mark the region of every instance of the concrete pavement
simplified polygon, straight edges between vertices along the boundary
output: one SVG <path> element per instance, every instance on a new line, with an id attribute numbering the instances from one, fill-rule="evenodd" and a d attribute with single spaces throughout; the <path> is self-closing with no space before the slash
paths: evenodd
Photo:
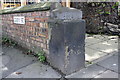
<path id="1" fill-rule="evenodd" d="M 70 75 L 66 76 L 66 78 L 88 78 L 92 79 L 97 78 L 118 78 L 118 56 L 117 55 L 113 55 L 103 60 L 101 60 L 101 61 L 91 65 L 86 68 L 79 71 Z"/>
<path id="2" fill-rule="evenodd" d="M 88 78 L 92 79 L 97 78 L 118 78 L 118 73 L 120 73 L 118 70 L 118 38 L 117 36 L 97 35 L 92 35 L 92 36 L 87 34 L 85 42 L 86 42 L 85 49 L 86 47 L 85 51 L 86 61 L 89 61 L 87 62 L 86 63 L 86 68 L 85 68 L 70 75 L 65 76 L 65 78 Z M 3 45 L 4 46 L 0 46 L 1 49 L 0 54 L 0 61 L 1 59 L 0 66 L 1 70 L 0 73 L 0 77 L 5 78 L 56 78 L 60 79 L 62 75 L 58 72 L 48 65 L 43 64 L 38 61 L 34 56 L 23 54 L 23 51 L 12 47 L 10 47 Z M 92 63 L 87 63 L 90 62 Z"/>
<path id="3" fill-rule="evenodd" d="M 2 72 L 2 77 L 5 78 L 48 78 L 46 77 L 51 78 L 59 78 L 61 77 L 59 73 L 58 73 L 49 66 L 48 65 L 44 65 L 37 60 L 38 59 L 31 55 L 22 54 L 24 53 L 20 50 L 12 47 L 8 47 L 4 45 L 3 47 L 2 45 L 2 52 L 3 52 L 2 56 L 0 56 L 1 59 L 2 57 L 2 65 L 0 65 L 1 69 L 2 68 L 0 72 Z"/>

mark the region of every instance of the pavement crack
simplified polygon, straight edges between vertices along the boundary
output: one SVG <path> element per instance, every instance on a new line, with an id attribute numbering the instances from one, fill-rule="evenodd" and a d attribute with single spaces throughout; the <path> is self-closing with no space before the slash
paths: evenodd
<path id="1" fill-rule="evenodd" d="M 120 74 L 120 73 L 110 69 L 105 67 L 98 64 L 96 64 L 96 65 L 106 69 L 116 73 L 119 74 Z"/>
<path id="2" fill-rule="evenodd" d="M 107 68 L 106 70 L 93 77 L 93 78 L 89 80 L 91 80 L 100 75 L 107 71 Z"/>
<path id="3" fill-rule="evenodd" d="M 42 64 L 47 65 L 49 66 L 58 73 L 60 74 L 61 78 L 57 79 L 60 80 L 68 80 L 68 79 L 64 77 L 67 75 L 62 72 L 57 68 L 56 68 L 50 64 L 50 63 L 46 61 L 46 62 Z"/>

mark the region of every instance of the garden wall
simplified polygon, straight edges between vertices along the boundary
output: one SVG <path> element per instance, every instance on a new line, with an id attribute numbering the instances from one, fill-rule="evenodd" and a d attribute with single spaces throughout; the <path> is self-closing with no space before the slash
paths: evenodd
<path id="1" fill-rule="evenodd" d="M 3 35 L 5 35 L 16 41 L 21 44 L 21 45 L 33 50 L 36 51 L 36 49 L 40 49 L 42 48 L 46 53 L 48 49 L 48 24 L 47 22 L 49 18 L 50 12 L 48 11 L 36 11 L 34 12 L 18 13 L 7 14 L 3 14 L 2 17 L 2 25 Z M 15 16 L 24 16 L 25 18 L 25 24 L 18 24 L 14 23 L 14 19 L 13 17 Z"/>
<path id="2" fill-rule="evenodd" d="M 31 7 L 31 6 L 23 7 L 23 9 L 16 11 L 16 9 L 14 9 L 3 11 L 4 12 L 2 15 L 2 23 L 3 35 L 8 37 L 14 40 L 24 47 L 34 51 L 34 52 L 38 52 L 42 50 L 46 53 L 45 55 L 48 62 L 55 68 L 56 68 L 65 74 L 70 74 L 79 70 L 85 67 L 85 24 L 86 26 L 85 20 L 82 19 L 82 11 L 78 10 L 79 9 L 69 8 L 63 7 L 52 10 L 53 9 L 49 9 L 50 5 L 49 7 L 45 7 L 45 6 L 49 4 L 44 4 L 41 6 L 42 8 L 38 8 L 37 10 L 35 6 L 37 5 L 40 7 L 39 4 L 37 4 L 32 6 L 35 9 L 29 10 L 27 8 Z M 54 8 L 54 7 L 55 6 L 51 7 Z M 21 7 L 17 8 L 18 9 Z"/>

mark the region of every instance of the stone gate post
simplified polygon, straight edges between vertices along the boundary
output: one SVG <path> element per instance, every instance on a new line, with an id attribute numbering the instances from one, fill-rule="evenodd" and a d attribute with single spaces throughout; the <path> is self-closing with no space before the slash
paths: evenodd
<path id="1" fill-rule="evenodd" d="M 70 8 L 59 8 L 61 9 L 56 9 L 51 12 L 50 21 L 48 22 L 49 26 L 49 35 L 50 33 L 49 40 L 49 55 L 48 60 L 51 64 L 53 67 L 57 68 L 62 72 L 65 74 L 70 74 L 83 68 L 84 68 L 85 64 L 85 22 L 82 18 L 82 11 L 76 9 Z"/>

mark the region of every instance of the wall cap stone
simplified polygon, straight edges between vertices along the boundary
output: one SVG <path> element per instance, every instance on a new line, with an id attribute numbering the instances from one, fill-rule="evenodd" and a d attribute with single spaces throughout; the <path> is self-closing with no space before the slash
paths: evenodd
<path id="1" fill-rule="evenodd" d="M 49 2 L 44 2 L 42 3 L 37 3 L 35 4 L 22 6 L 15 8 L 6 9 L 0 10 L 0 16 L 1 14 L 5 14 L 18 13 L 23 13 L 28 12 L 41 11 L 45 11 L 50 10 L 51 6 L 53 3 Z M 58 2 L 57 4 L 59 4 Z"/>

